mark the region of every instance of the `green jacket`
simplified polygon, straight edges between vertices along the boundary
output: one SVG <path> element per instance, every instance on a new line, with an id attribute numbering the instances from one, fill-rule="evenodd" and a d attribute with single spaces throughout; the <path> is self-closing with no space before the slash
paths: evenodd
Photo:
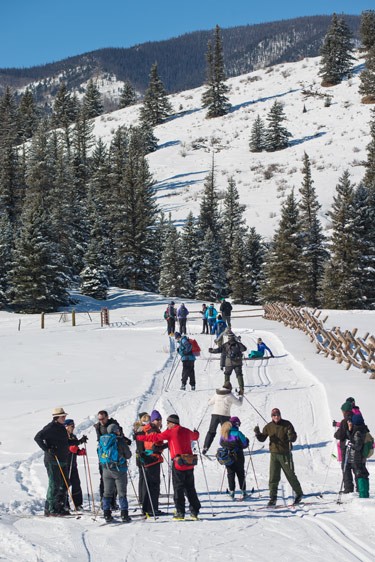
<path id="1" fill-rule="evenodd" d="M 286 454 L 289 453 L 291 447 L 290 443 L 295 442 L 297 438 L 297 435 L 292 424 L 288 420 L 280 419 L 279 423 L 272 421 L 266 425 L 260 433 L 256 434 L 257 439 L 263 443 L 269 436 L 270 442 L 270 453 Z M 288 438 L 288 430 L 290 434 L 290 438 Z"/>

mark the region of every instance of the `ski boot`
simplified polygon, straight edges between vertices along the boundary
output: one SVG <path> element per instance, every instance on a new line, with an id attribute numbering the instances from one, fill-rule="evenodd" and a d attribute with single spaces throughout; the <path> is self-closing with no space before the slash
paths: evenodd
<path id="1" fill-rule="evenodd" d="M 130 523 L 132 521 L 128 513 L 128 510 L 121 510 L 121 520 L 125 523 Z"/>
<path id="2" fill-rule="evenodd" d="M 111 510 L 104 510 L 104 518 L 107 523 L 111 522 L 112 520 L 113 522 L 113 516 L 112 518 Z"/>
<path id="3" fill-rule="evenodd" d="M 186 390 L 186 385 L 182 384 L 180 388 L 180 390 Z"/>
<path id="4" fill-rule="evenodd" d="M 276 505 L 277 497 L 273 496 L 271 496 L 269 501 L 267 505 L 267 507 L 272 507 Z"/>

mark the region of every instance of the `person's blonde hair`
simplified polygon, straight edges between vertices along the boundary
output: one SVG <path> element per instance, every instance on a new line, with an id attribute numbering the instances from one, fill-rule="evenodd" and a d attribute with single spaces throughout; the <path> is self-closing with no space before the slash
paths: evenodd
<path id="1" fill-rule="evenodd" d="M 231 422 L 227 421 L 223 423 L 221 429 L 221 436 L 223 439 L 224 440 L 228 440 L 230 430 L 232 429 L 232 425 Z"/>
<path id="2" fill-rule="evenodd" d="M 151 421 L 149 420 L 151 419 L 149 414 L 144 414 L 140 419 L 140 420 L 142 424 L 145 424 Z"/>

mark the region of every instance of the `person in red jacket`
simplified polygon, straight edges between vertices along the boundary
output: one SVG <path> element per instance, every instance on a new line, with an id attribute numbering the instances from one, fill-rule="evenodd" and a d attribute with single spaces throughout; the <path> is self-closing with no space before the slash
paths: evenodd
<path id="1" fill-rule="evenodd" d="M 172 479 L 174 491 L 174 500 L 176 511 L 173 520 L 180 520 L 185 518 L 185 494 L 189 502 L 189 507 L 192 518 L 197 519 L 201 505 L 196 492 L 194 480 L 194 468 L 197 457 L 192 453 L 191 442 L 199 439 L 199 432 L 181 426 L 178 415 L 172 414 L 167 419 L 167 428 L 164 432 L 145 435 L 137 435 L 136 440 L 141 441 L 155 442 L 167 440 L 172 462 Z"/>

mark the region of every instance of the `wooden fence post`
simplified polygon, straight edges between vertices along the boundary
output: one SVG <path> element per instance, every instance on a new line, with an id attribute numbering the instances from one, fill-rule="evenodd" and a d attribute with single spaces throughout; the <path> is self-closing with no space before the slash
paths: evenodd
<path id="1" fill-rule="evenodd" d="M 43 311 L 41 314 L 41 329 L 44 329 L 45 327 L 45 314 Z"/>
<path id="2" fill-rule="evenodd" d="M 74 309 L 72 311 L 72 326 L 75 327 L 76 325 L 76 313 Z"/>
<path id="3" fill-rule="evenodd" d="M 109 325 L 109 312 L 108 308 L 104 307 L 101 310 L 101 327 L 103 327 L 105 325 Z"/>

